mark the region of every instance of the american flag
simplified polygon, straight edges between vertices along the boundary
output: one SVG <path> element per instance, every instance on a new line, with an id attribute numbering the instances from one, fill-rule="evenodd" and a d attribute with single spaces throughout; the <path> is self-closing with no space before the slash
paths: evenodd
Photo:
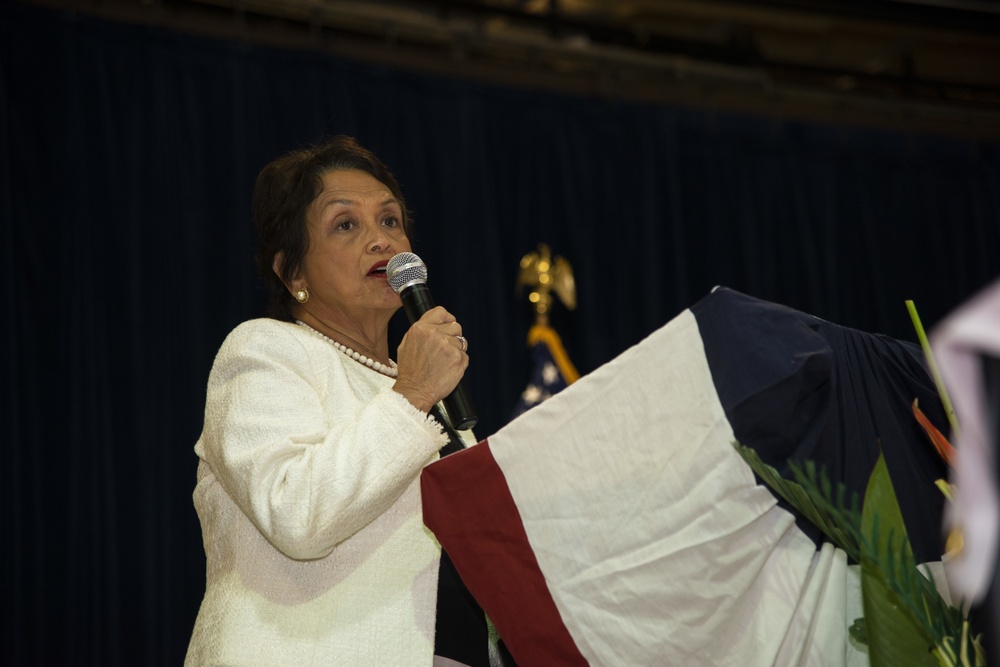
<path id="1" fill-rule="evenodd" d="M 513 411 L 512 419 L 520 415 L 564 389 L 579 378 L 579 374 L 570 360 L 556 331 L 547 325 L 536 324 L 530 330 L 528 336 L 528 344 L 532 351 L 533 365 L 532 376 Z"/>

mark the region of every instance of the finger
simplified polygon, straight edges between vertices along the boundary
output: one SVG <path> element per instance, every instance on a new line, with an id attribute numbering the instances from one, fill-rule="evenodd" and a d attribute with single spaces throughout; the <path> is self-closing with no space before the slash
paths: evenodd
<path id="1" fill-rule="evenodd" d="M 456 318 L 449 312 L 441 306 L 436 306 L 423 314 L 420 319 L 432 324 L 447 324 L 456 321 Z"/>

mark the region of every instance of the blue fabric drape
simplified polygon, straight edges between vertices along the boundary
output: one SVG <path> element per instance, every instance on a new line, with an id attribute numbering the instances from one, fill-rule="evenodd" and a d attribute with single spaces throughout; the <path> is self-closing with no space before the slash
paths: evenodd
<path id="1" fill-rule="evenodd" d="M 780 305 L 764 302 L 722 287 L 692 305 L 718 397 L 738 442 L 752 449 L 785 479 L 795 480 L 787 461 L 812 461 L 834 485 L 843 484 L 848 494 L 857 494 L 860 507 L 876 460 L 884 455 L 907 531 L 909 542 L 917 562 L 939 561 L 945 546 L 941 528 L 944 497 L 935 487 L 935 480 L 948 478 L 948 468 L 915 418 L 911 407 L 915 399 L 931 421 L 943 426 L 948 420 L 918 346 L 840 326 Z M 804 519 L 798 525 L 818 543 L 824 539 L 820 530 Z M 779 499 L 779 503 L 799 516 L 792 506 Z"/>
<path id="2" fill-rule="evenodd" d="M 0 659 L 6 664 L 179 665 L 205 581 L 200 531 L 190 500 L 207 373 L 217 347 L 235 323 L 262 313 L 262 291 L 253 272 L 249 198 L 255 173 L 273 156 L 327 134 L 350 133 L 379 154 L 398 176 L 417 220 L 415 250 L 428 263 L 434 298 L 461 319 L 473 354 L 467 381 L 481 415 L 477 435 L 486 437 L 506 421 L 531 368 L 524 340 L 532 314 L 514 290 L 518 259 L 544 241 L 574 264 L 580 298 L 576 312 L 555 311 L 554 322 L 580 372 L 592 371 L 721 284 L 858 329 L 913 339 L 903 300 L 913 298 L 929 326 L 1000 271 L 1000 146 L 994 143 L 784 121 L 697 109 L 672 108 L 486 86 L 353 62 L 318 53 L 191 37 L 154 26 L 114 25 L 75 14 L 4 3 L 0 8 L 0 215 L 6 312 L 0 327 L 7 399 L 0 411 L 0 433 L 6 449 L 0 484 L 9 546 L 3 550 L 5 627 Z"/>

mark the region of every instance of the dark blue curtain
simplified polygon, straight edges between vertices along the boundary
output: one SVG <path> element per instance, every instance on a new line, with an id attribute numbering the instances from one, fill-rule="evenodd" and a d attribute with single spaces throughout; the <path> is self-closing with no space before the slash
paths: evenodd
<path id="1" fill-rule="evenodd" d="M 5 308 L 1 329 L 6 395 L 0 414 L 2 461 L 4 636 L 0 659 L 5 664 L 177 665 L 181 662 L 205 581 L 200 531 L 191 503 L 205 382 L 217 346 L 237 322 L 261 314 L 262 292 L 253 270 L 248 200 L 256 172 L 275 155 L 332 133 L 353 134 L 384 158 L 401 181 L 418 223 L 415 250 L 429 264 L 434 297 L 462 320 L 474 356 L 467 380 L 481 413 L 480 438 L 502 427 L 529 375 L 526 335 L 532 314 L 514 288 L 519 258 L 544 241 L 575 266 L 579 295 L 577 311 L 557 310 L 554 323 L 579 370 L 586 373 L 636 342 L 720 284 L 848 326 L 914 340 L 903 300 L 913 298 L 929 326 L 1000 272 L 1000 147 L 996 143 L 840 127 L 493 87 L 413 74 L 307 52 L 280 51 L 233 41 L 215 41 L 5 3 L 0 8 L 0 211 Z"/>

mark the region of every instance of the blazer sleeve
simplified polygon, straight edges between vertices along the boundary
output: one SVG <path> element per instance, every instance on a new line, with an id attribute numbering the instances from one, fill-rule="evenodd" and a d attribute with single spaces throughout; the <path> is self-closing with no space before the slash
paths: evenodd
<path id="1" fill-rule="evenodd" d="M 434 420 L 387 386 L 359 398 L 346 378 L 339 355 L 314 355 L 284 323 L 257 319 L 239 326 L 224 342 L 210 374 L 200 452 L 227 493 L 270 542 L 291 559 L 318 559 L 391 507 L 448 439 Z"/>

